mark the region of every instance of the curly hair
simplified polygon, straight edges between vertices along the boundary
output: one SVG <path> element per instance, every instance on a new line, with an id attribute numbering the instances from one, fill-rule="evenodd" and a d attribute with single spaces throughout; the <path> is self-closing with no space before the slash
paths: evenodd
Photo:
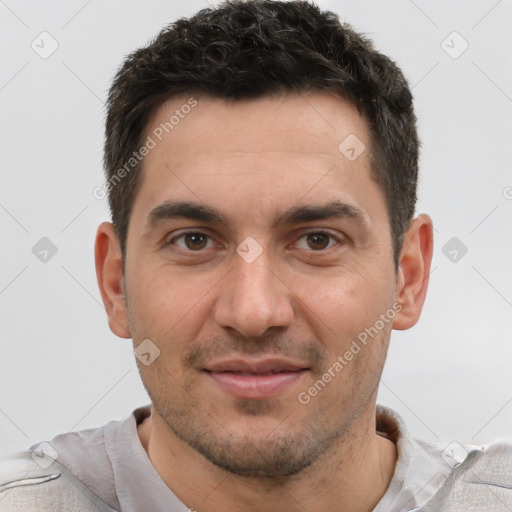
<path id="1" fill-rule="evenodd" d="M 355 31 L 330 11 L 322 11 L 311 1 L 228 0 L 217 6 L 201 10 L 189 18 L 182 18 L 167 26 L 146 46 L 130 54 L 116 74 L 108 95 L 104 163 L 108 184 L 109 206 L 116 234 L 120 242 L 124 263 L 127 233 L 132 206 L 140 181 L 143 159 L 138 160 L 130 172 L 124 172 L 122 181 L 116 175 L 141 146 L 143 134 L 150 116 L 167 99 L 180 94 L 205 94 L 231 101 L 263 97 L 277 93 L 312 91 L 329 91 L 351 101 L 368 123 L 371 139 L 371 176 L 383 190 L 389 215 L 395 265 L 397 269 L 404 236 L 415 211 L 419 151 L 419 143 L 411 93 L 403 73 L 391 59 L 377 51 L 370 40 Z"/>

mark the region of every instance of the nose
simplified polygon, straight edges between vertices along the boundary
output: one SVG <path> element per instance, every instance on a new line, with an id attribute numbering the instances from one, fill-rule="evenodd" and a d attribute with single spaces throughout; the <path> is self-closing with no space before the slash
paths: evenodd
<path id="1" fill-rule="evenodd" d="M 215 309 L 215 321 L 220 327 L 236 329 L 241 335 L 248 337 L 255 337 L 263 335 L 270 328 L 290 326 L 294 316 L 294 311 L 292 301 L 293 294 L 277 271 L 271 267 L 265 251 L 254 261 L 249 263 L 235 253 L 233 267 L 224 280 Z"/>

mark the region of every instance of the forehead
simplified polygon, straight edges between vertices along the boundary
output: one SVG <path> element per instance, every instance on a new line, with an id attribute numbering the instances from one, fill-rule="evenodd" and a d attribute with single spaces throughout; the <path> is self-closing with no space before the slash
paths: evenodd
<path id="1" fill-rule="evenodd" d="M 355 135 L 362 141 L 368 138 L 366 121 L 351 102 L 330 92 L 301 92 L 276 94 L 255 99 L 229 100 L 205 95 L 199 96 L 183 95 L 171 98 L 156 109 L 146 127 L 146 133 L 163 142 L 180 142 L 174 149 L 175 155 L 192 151 L 206 152 L 210 149 L 248 153 L 252 151 L 288 151 L 294 154 L 316 154 L 325 155 L 331 153 L 337 157 L 339 152 L 338 144 L 349 135 Z M 188 140 L 197 144 L 180 144 Z"/>
<path id="2" fill-rule="evenodd" d="M 227 211 L 250 213 L 256 217 L 263 217 L 267 211 L 274 219 L 280 212 L 280 206 L 292 206 L 309 196 L 323 202 L 340 200 L 365 210 L 360 201 L 365 198 L 375 204 L 375 195 L 383 195 L 370 175 L 370 139 L 366 121 L 350 102 L 330 93 L 315 92 L 264 97 L 252 100 L 231 101 L 205 96 L 181 95 L 168 100 L 155 111 L 147 125 L 143 140 L 152 140 L 152 148 L 144 159 L 142 177 L 133 210 L 140 209 L 149 217 L 149 212 L 159 204 L 180 199 L 191 200 Z M 383 196 L 376 201 L 383 204 Z"/>

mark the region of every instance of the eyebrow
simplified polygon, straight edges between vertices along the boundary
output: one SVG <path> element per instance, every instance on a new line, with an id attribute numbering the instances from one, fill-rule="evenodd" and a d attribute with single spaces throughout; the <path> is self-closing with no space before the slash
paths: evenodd
<path id="1" fill-rule="evenodd" d="M 292 225 L 321 220 L 348 218 L 365 226 L 369 225 L 368 215 L 359 208 L 341 201 L 336 200 L 322 205 L 311 205 L 295 206 L 279 214 L 274 220 L 272 227 L 280 225 Z M 148 215 L 147 224 L 151 229 L 155 228 L 162 222 L 169 220 L 180 218 L 209 223 L 222 223 L 229 227 L 229 222 L 225 216 L 215 208 L 192 202 L 174 201 L 166 201 L 152 210 Z"/>
<path id="2" fill-rule="evenodd" d="M 348 218 L 364 225 L 368 225 L 368 217 L 366 213 L 358 207 L 336 200 L 323 205 L 315 205 L 295 206 L 280 214 L 275 220 L 273 226 L 282 225 L 290 225 L 321 220 Z"/>

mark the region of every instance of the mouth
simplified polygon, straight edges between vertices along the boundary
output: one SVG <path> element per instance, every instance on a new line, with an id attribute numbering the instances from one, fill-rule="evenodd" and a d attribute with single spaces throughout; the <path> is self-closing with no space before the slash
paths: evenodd
<path id="1" fill-rule="evenodd" d="M 202 369 L 206 376 L 222 389 L 237 398 L 263 399 L 281 394 L 298 381 L 309 371 L 308 367 L 301 364 L 280 359 L 270 359 L 259 361 L 250 361 L 238 359 L 217 362 Z"/>

